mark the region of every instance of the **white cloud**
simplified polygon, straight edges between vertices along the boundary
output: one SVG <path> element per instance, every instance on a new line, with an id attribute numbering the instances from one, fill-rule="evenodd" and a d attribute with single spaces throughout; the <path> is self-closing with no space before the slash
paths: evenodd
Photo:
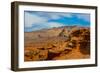
<path id="1" fill-rule="evenodd" d="M 72 17 L 72 14 L 70 13 L 58 12 L 36 12 L 35 14 L 46 17 L 49 19 L 58 19 L 62 17 L 60 16 L 68 17 Z"/>
<path id="2" fill-rule="evenodd" d="M 28 29 L 34 31 L 35 30 L 46 29 L 56 27 L 66 26 L 65 25 L 57 22 L 51 22 L 53 21 L 49 22 L 48 21 L 48 20 L 53 19 L 59 19 L 61 15 L 62 16 L 64 16 L 67 14 L 59 13 L 47 13 L 45 14 L 44 12 L 40 13 L 42 12 L 38 13 L 40 12 L 34 13 L 25 12 L 25 29 Z M 70 15 L 66 15 L 68 16 L 70 16 Z"/>
<path id="3" fill-rule="evenodd" d="M 27 12 L 25 14 L 25 27 L 32 27 L 34 23 L 35 24 L 40 24 L 41 22 L 41 24 L 46 22 L 48 20 L 46 18 L 42 17 L 32 14 L 31 14 Z"/>
<path id="4" fill-rule="evenodd" d="M 68 13 L 48 13 L 48 14 L 51 18 L 52 19 L 58 19 L 62 17 L 60 16 L 67 17 L 72 17 L 72 14 Z"/>
<path id="5" fill-rule="evenodd" d="M 80 19 L 84 19 L 86 21 L 90 21 L 90 15 L 88 14 L 79 14 L 76 16 Z"/>
<path id="6" fill-rule="evenodd" d="M 47 23 L 48 27 L 52 28 L 53 27 L 58 27 L 65 26 L 65 25 L 60 23 L 54 22 L 51 22 Z"/>
<path id="7" fill-rule="evenodd" d="M 28 13 L 30 12 L 25 12 L 25 27 L 28 28 L 32 27 L 32 26 L 36 29 L 40 27 L 41 28 L 45 28 L 58 27 L 63 26 L 65 25 L 55 22 L 48 22 L 49 19 L 51 19 L 44 16 L 40 16 L 35 14 Z M 59 16 L 63 14 L 58 13 L 50 13 L 47 15 L 51 16 L 52 19 L 56 19 L 61 17 Z"/>
<path id="8" fill-rule="evenodd" d="M 45 24 L 33 24 L 33 27 L 29 28 L 26 28 L 32 31 L 34 31 L 43 29 L 47 29 L 55 27 L 59 27 L 64 26 L 66 25 L 55 22 L 45 22 Z"/>
<path id="9" fill-rule="evenodd" d="M 28 29 L 34 31 L 35 30 L 46 29 L 56 27 L 66 26 L 65 25 L 67 26 L 69 24 L 64 24 L 57 22 L 50 21 L 49 23 L 49 20 L 54 19 L 55 20 L 61 18 L 61 16 L 68 17 L 70 18 L 73 17 L 73 14 L 69 13 L 54 13 L 50 12 L 52 13 L 46 12 L 32 12 L 34 13 L 25 12 L 25 29 L 28 30 Z M 89 15 L 87 14 L 88 15 L 84 14 L 77 14 L 76 16 L 80 19 L 82 19 L 89 20 Z M 72 24 L 70 26 L 74 25 L 76 24 Z"/>

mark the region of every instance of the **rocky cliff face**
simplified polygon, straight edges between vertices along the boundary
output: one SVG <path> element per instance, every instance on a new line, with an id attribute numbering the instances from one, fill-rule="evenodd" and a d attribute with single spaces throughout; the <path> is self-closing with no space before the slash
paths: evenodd
<path id="1" fill-rule="evenodd" d="M 77 27 L 73 26 L 75 27 L 69 26 L 71 27 L 67 26 L 69 27 L 65 26 L 67 27 L 62 27 L 49 29 L 38 31 L 31 32 L 29 33 L 25 33 L 25 52 L 24 57 L 25 55 L 25 61 L 35 61 L 50 60 L 58 60 L 73 59 L 82 59 L 89 58 L 90 56 L 90 29 L 86 27 Z"/>
<path id="2" fill-rule="evenodd" d="M 64 37 L 68 37 L 69 36 L 69 32 L 68 32 L 67 28 L 63 28 L 61 32 L 60 32 L 58 36 Z"/>

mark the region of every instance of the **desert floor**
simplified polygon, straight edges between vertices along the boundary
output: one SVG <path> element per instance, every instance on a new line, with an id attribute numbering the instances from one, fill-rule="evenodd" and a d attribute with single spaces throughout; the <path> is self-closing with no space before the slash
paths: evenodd
<path id="1" fill-rule="evenodd" d="M 24 51 L 25 49 L 24 56 L 24 61 L 39 61 L 54 60 L 60 60 L 75 59 L 85 59 L 90 58 L 90 28 L 84 27 L 61 27 L 59 28 L 55 28 L 43 30 L 32 32 L 25 32 L 25 46 Z"/>

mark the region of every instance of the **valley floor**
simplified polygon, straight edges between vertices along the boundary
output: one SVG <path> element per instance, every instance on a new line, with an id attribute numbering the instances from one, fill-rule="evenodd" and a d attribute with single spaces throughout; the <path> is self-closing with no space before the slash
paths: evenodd
<path id="1" fill-rule="evenodd" d="M 71 47 L 71 45 L 73 46 L 72 42 L 71 44 L 70 41 L 67 41 L 67 37 L 49 37 L 51 38 L 46 38 L 36 39 L 36 40 L 31 42 L 27 42 L 25 46 L 25 61 L 36 61 L 51 60 L 59 60 L 74 59 L 85 59 L 90 57 L 90 55 L 86 53 L 85 54 L 81 52 L 79 45 L 80 44 L 77 44 L 73 47 Z M 88 51 L 84 49 L 83 51 L 87 52 Z M 70 43 L 70 47 L 69 45 Z"/>

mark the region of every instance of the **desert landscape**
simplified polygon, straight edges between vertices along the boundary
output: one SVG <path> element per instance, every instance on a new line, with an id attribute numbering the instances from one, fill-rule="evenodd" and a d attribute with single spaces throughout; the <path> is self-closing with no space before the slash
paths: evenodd
<path id="1" fill-rule="evenodd" d="M 25 32 L 24 35 L 25 35 L 24 40 L 25 44 L 24 42 L 24 61 L 38 61 L 55 60 L 61 60 L 78 59 L 85 59 L 90 58 L 90 28 L 88 27 L 72 26 L 64 26 L 60 27 L 55 27 L 48 29 L 43 29 L 35 31 L 29 32 Z"/>

